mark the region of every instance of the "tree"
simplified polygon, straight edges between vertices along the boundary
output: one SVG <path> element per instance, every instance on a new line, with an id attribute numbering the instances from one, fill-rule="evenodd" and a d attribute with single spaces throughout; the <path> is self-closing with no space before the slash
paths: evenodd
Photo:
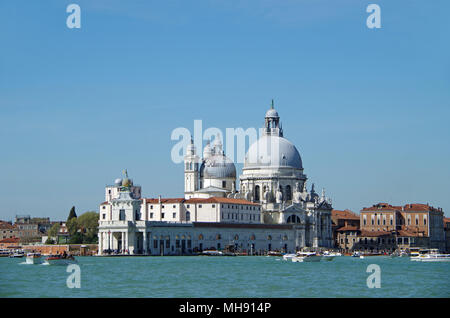
<path id="1" fill-rule="evenodd" d="M 51 237 L 56 237 L 60 229 L 60 224 L 58 223 L 54 223 L 56 224 L 53 224 L 51 228 L 48 231 L 48 236 Z"/>
<path id="2" fill-rule="evenodd" d="M 67 223 L 73 218 L 77 218 L 76 212 L 75 211 L 75 207 L 73 206 L 70 211 L 69 214 L 67 221 Z"/>
<path id="3" fill-rule="evenodd" d="M 67 221 L 66 226 L 68 230 L 70 236 L 72 236 L 76 234 L 79 228 L 78 221 L 79 220 L 75 217 Z"/>
<path id="4" fill-rule="evenodd" d="M 98 228 L 99 214 L 94 211 L 86 212 L 78 217 L 77 220 L 78 227 L 83 237 L 83 243 L 96 243 L 98 238 Z"/>

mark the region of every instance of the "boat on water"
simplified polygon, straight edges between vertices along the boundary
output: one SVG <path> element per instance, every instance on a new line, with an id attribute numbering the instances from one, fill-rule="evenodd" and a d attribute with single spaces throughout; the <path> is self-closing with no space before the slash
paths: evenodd
<path id="1" fill-rule="evenodd" d="M 26 264 L 41 264 L 41 254 L 39 253 L 27 253 L 26 258 Z"/>
<path id="2" fill-rule="evenodd" d="M 410 256 L 411 254 L 410 260 L 412 261 L 427 262 L 446 262 L 450 261 L 450 254 L 444 254 L 439 252 L 439 249 L 412 249 Z"/>
<path id="3" fill-rule="evenodd" d="M 24 251 L 20 250 L 17 250 L 15 251 L 11 254 L 8 256 L 11 258 L 20 258 L 24 257 Z"/>
<path id="4" fill-rule="evenodd" d="M 313 252 L 298 252 L 297 255 L 291 258 L 292 262 L 319 262 L 322 258 L 322 256 Z"/>
<path id="5" fill-rule="evenodd" d="M 224 253 L 220 251 L 214 250 L 207 250 L 203 251 L 200 255 L 209 256 L 224 256 Z"/>
<path id="6" fill-rule="evenodd" d="M 267 254 L 267 256 L 276 256 L 280 257 L 284 255 L 280 252 L 274 251 L 269 251 Z"/>
<path id="7" fill-rule="evenodd" d="M 355 251 L 352 255 L 352 257 L 356 257 L 361 258 L 362 254 L 359 252 Z"/>
<path id="8" fill-rule="evenodd" d="M 322 256 L 322 259 L 320 260 L 327 261 L 331 261 L 338 255 L 336 255 L 333 253 L 327 252 L 329 251 L 324 251 L 321 256 Z"/>
<path id="9" fill-rule="evenodd" d="M 44 259 L 44 264 L 51 265 L 63 265 L 76 264 L 77 262 L 75 258 L 71 255 L 50 255 Z"/>
<path id="10" fill-rule="evenodd" d="M 0 249 L 0 257 L 9 257 L 9 256 L 11 253 L 12 252 L 8 249 Z"/>
<path id="11" fill-rule="evenodd" d="M 283 260 L 287 261 L 293 259 L 291 258 L 298 256 L 295 254 L 285 254 L 282 256 Z"/>

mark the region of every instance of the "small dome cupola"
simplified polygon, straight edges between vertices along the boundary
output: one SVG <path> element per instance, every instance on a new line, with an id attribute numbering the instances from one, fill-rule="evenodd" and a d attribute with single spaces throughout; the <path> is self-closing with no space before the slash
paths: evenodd
<path id="1" fill-rule="evenodd" d="M 271 108 L 266 112 L 265 119 L 265 127 L 264 134 L 269 135 L 273 135 L 282 137 L 283 133 L 282 128 L 280 124 L 280 118 L 277 111 L 274 108 L 274 102 L 272 98 Z"/>

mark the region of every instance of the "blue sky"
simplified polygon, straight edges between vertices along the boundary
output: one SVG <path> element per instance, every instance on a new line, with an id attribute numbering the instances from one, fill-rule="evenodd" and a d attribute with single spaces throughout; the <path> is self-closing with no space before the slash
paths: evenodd
<path id="1" fill-rule="evenodd" d="M 125 167 L 147 197 L 183 195 L 183 166 L 171 163 L 170 152 L 175 143 L 169 138 L 173 129 L 181 126 L 193 130 L 194 119 L 202 119 L 204 128 L 261 127 L 272 97 L 283 122 L 285 136 L 298 147 L 309 182 L 325 188 L 336 209 L 348 208 L 356 211 L 381 201 L 394 204 L 427 203 L 442 208 L 450 216 L 450 42 L 449 1 L 325 1 L 321 0 L 251 1 L 216 0 L 176 1 L 23 1 L 1 0 L 0 5 L 0 164 L 2 170 L 0 219 L 12 220 L 19 213 L 65 220 L 73 204 L 79 213 L 97 209 L 104 198 L 104 185 L 112 183 Z M 81 6 L 81 29 L 68 29 L 66 8 L 71 2 Z M 381 6 L 381 29 L 368 29 L 366 8 L 372 2 Z"/>

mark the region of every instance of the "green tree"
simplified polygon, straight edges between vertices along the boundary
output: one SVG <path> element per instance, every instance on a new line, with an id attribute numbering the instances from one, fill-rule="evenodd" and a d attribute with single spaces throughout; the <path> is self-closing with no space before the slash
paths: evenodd
<path id="1" fill-rule="evenodd" d="M 68 219 L 67 217 L 67 222 L 68 222 L 73 218 L 77 218 L 76 212 L 75 211 L 75 207 L 73 206 L 70 211 L 69 214 Z"/>
<path id="2" fill-rule="evenodd" d="M 66 226 L 68 230 L 70 236 L 72 236 L 76 234 L 79 229 L 78 220 L 79 219 L 75 217 L 66 222 Z"/>
<path id="3" fill-rule="evenodd" d="M 98 228 L 99 214 L 94 211 L 89 211 L 84 213 L 77 218 L 78 227 L 82 235 L 83 239 L 83 243 L 96 243 L 98 239 Z"/>
<path id="4" fill-rule="evenodd" d="M 51 237 L 56 237 L 60 229 L 60 224 L 58 223 L 54 223 L 56 224 L 53 224 L 51 228 L 48 231 L 48 236 Z"/>

